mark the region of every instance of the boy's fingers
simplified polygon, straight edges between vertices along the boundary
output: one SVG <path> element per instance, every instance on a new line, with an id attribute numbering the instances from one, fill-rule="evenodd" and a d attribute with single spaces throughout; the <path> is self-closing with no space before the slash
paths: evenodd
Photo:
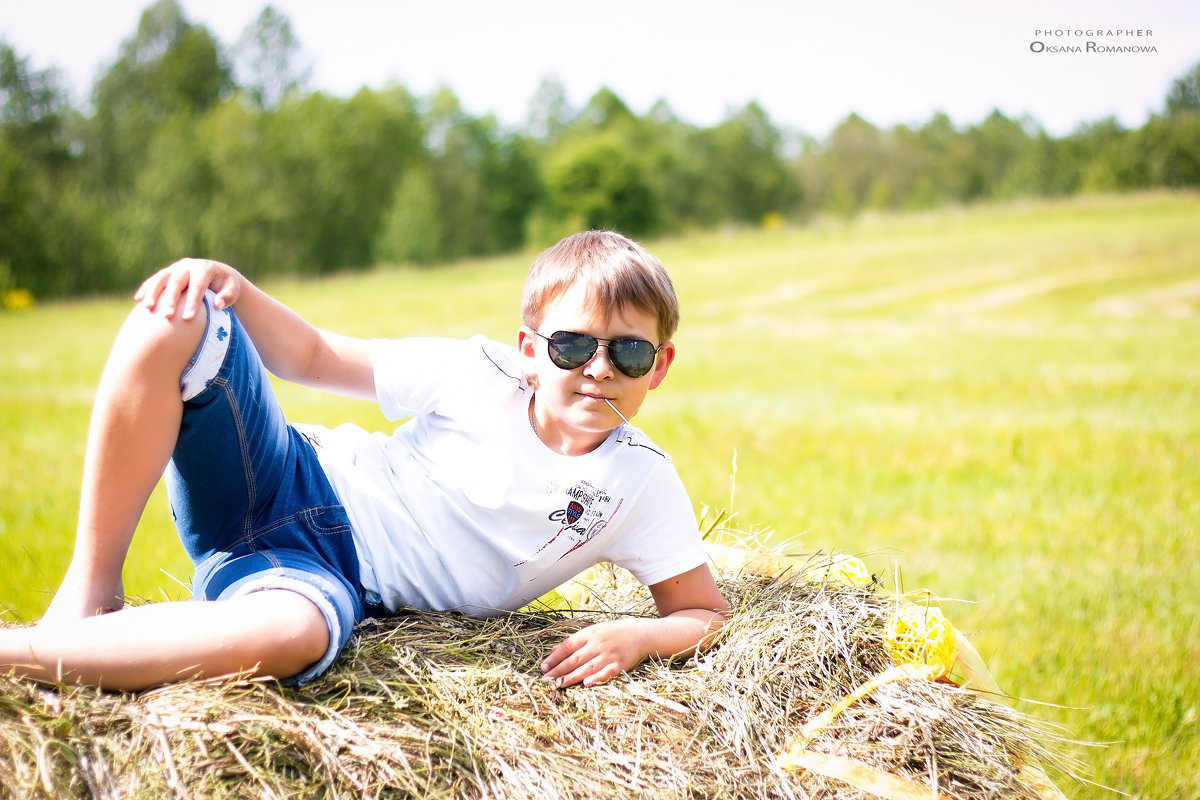
<path id="1" fill-rule="evenodd" d="M 611 662 L 605 663 L 604 659 L 596 658 L 583 663 L 565 675 L 554 679 L 555 685 L 561 688 L 578 684 L 590 687 L 608 680 L 621 673 L 621 668 L 616 664 Z"/>
<path id="2" fill-rule="evenodd" d="M 183 299 L 183 319 L 190 319 L 195 316 L 202 296 L 212 278 L 211 273 L 210 262 L 200 259 L 182 259 L 172 266 L 171 273 L 167 288 L 167 298 L 170 305 L 166 316 L 171 316 L 178 307 L 182 296 Z"/>
<path id="3" fill-rule="evenodd" d="M 156 304 L 161 291 L 161 287 L 162 283 L 165 278 L 165 270 L 160 270 L 146 279 L 145 279 L 133 297 L 149 309 L 153 309 Z"/>
<path id="4" fill-rule="evenodd" d="M 167 270 L 166 280 L 160 292 L 160 298 L 164 304 L 162 310 L 163 315 L 168 318 L 172 317 L 177 309 L 180 296 L 188 285 L 190 281 L 190 258 L 172 264 Z"/>
<path id="5" fill-rule="evenodd" d="M 586 677 L 596 671 L 597 666 L 590 666 L 596 657 L 583 652 L 587 639 L 579 640 L 568 638 L 554 648 L 542 664 L 542 672 L 559 687 L 573 685 L 581 682 Z"/>
<path id="6" fill-rule="evenodd" d="M 564 664 L 577 648 L 570 639 L 566 639 L 554 647 L 540 665 L 541 670 L 549 677 L 555 678 L 569 670 Z"/>
<path id="7" fill-rule="evenodd" d="M 238 273 L 233 271 L 220 275 L 219 279 L 215 278 L 209 288 L 215 289 L 214 307 L 218 310 L 233 306 L 237 301 L 240 295 L 241 285 Z"/>
<path id="8" fill-rule="evenodd" d="M 195 317 L 201 304 L 204 293 L 208 287 L 207 282 L 198 279 L 207 276 L 203 271 L 199 275 L 193 276 L 187 285 L 187 295 L 185 300 L 182 318 L 185 320 L 189 320 Z"/>
<path id="9" fill-rule="evenodd" d="M 216 294 L 213 303 L 215 309 L 220 310 L 233 305 L 236 299 L 234 292 L 232 290 L 231 282 L 226 282 Z"/>
<path id="10" fill-rule="evenodd" d="M 584 678 L 582 682 L 585 686 L 590 687 L 607 681 L 618 676 L 622 671 L 620 667 L 614 663 L 609 664 L 597 670 L 588 676 Z"/>

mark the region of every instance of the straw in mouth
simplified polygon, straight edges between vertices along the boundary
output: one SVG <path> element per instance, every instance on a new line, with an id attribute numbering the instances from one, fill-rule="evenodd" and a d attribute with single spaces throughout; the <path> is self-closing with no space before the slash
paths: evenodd
<path id="1" fill-rule="evenodd" d="M 629 420 L 624 416 L 608 398 L 604 398 L 605 401 L 616 414 L 622 419 L 625 424 L 629 424 Z"/>

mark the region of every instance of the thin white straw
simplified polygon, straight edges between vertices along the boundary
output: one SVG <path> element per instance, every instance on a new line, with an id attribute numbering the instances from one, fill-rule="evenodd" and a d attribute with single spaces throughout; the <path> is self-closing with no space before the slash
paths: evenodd
<path id="1" fill-rule="evenodd" d="M 623 421 L 626 424 L 630 424 L 628 419 L 622 414 L 608 398 L 603 398 L 608 405 L 612 408 Z"/>

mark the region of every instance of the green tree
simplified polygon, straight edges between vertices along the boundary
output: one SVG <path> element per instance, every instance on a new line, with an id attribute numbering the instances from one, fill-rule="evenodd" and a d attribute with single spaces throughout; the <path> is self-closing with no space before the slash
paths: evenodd
<path id="1" fill-rule="evenodd" d="M 716 165 L 709 162 L 715 154 L 707 132 L 681 120 L 664 101 L 659 101 L 639 124 L 626 147 L 640 162 L 643 175 L 657 204 L 660 231 L 677 231 L 714 225 L 727 218 L 728 201 L 713 178 Z"/>
<path id="2" fill-rule="evenodd" d="M 428 264 L 437 260 L 443 252 L 442 242 L 444 234 L 432 177 L 428 168 L 416 167 L 407 171 L 398 183 L 387 211 L 383 218 L 376 248 L 377 257 L 385 263 L 407 263 Z"/>
<path id="3" fill-rule="evenodd" d="M 10 45 L 0 40 L 0 129 L 10 145 L 25 157 L 47 166 L 61 165 L 69 162 L 69 146 L 65 136 L 65 122 L 70 110 L 56 70 L 35 70 L 30 67 L 28 59 L 20 57 Z"/>
<path id="4" fill-rule="evenodd" d="M 444 88 L 433 97 L 428 115 L 431 174 L 443 235 L 439 255 L 449 258 L 508 251 L 523 243 L 530 212 L 541 196 L 542 190 L 532 143 L 526 137 L 503 132 L 493 116 L 477 118 L 465 113 L 454 93 Z"/>
<path id="5" fill-rule="evenodd" d="M 192 252 L 224 259 L 258 275 L 273 273 L 316 274 L 370 266 L 376 261 L 374 248 L 397 183 L 407 169 L 423 160 L 422 127 L 411 97 L 400 88 L 383 92 L 361 91 L 347 101 L 317 93 L 263 112 L 233 97 L 215 106 L 199 119 L 176 117 L 160 126 L 122 217 L 122 239 L 130 251 L 126 261 L 153 265 Z"/>
<path id="6" fill-rule="evenodd" d="M 898 209 L 915 209 L 926 208 L 938 202 L 934 180 L 936 165 L 934 154 L 925 147 L 926 142 L 920 131 L 901 124 L 893 127 L 888 134 L 886 173 L 883 180 L 876 183 L 874 197 L 876 206 Z"/>
<path id="7" fill-rule="evenodd" d="M 594 93 L 575 118 L 573 127 L 587 129 L 592 131 L 603 130 L 611 130 L 615 128 L 627 128 L 636 122 L 635 115 L 618 95 L 607 87 L 603 87 Z"/>
<path id="8" fill-rule="evenodd" d="M 864 206 L 873 193 L 877 195 L 876 182 L 883 173 L 887 158 L 887 143 L 884 134 L 872 124 L 857 114 L 851 114 L 834 129 L 815 160 L 815 167 L 807 174 L 813 188 L 821 199 L 821 208 L 840 214 L 852 214 Z"/>
<path id="9" fill-rule="evenodd" d="M 529 106 L 525 128 L 536 141 L 547 141 L 554 140 L 566 130 L 576 114 L 569 102 L 565 87 L 559 80 L 547 78 L 542 80 Z"/>
<path id="10" fill-rule="evenodd" d="M 91 152 L 97 164 L 98 189 L 119 194 L 132 185 L 158 127 L 175 114 L 195 119 L 233 89 L 231 70 L 222 57 L 217 41 L 206 29 L 188 22 L 176 0 L 159 0 L 142 13 L 136 34 L 121 45 L 119 57 L 94 86 Z"/>
<path id="11" fill-rule="evenodd" d="M 1200 113 L 1200 62 L 1174 81 L 1166 99 L 1166 112 L 1169 117 L 1188 113 Z"/>
<path id="12" fill-rule="evenodd" d="M 983 122 L 968 129 L 967 138 L 972 154 L 969 167 L 971 176 L 966 200 L 982 197 L 1011 197 L 1037 191 L 1036 175 L 1015 173 L 1013 168 L 1031 150 L 1031 140 L 1025 125 L 1006 116 L 998 110 L 993 110 Z"/>
<path id="13" fill-rule="evenodd" d="M 728 196 L 716 183 L 717 175 L 709 165 L 715 149 L 696 128 L 680 120 L 663 100 L 656 103 L 647 116 L 640 118 L 608 87 L 597 91 L 557 137 L 544 143 L 540 156 L 546 178 L 547 194 L 536 220 L 535 238 L 546 242 L 561 234 L 583 226 L 617 227 L 636 236 L 709 225 L 727 218 Z"/>
<path id="14" fill-rule="evenodd" d="M 56 144 L 61 124 L 58 94 L 53 73 L 30 70 L 27 59 L 21 58 L 8 43 L 0 42 L 0 138 L 0 291 L 12 288 L 21 288 L 41 293 L 48 289 L 48 274 L 52 266 L 46 248 L 49 237 L 38 184 L 45 181 L 47 168 L 66 154 Z"/>
<path id="15" fill-rule="evenodd" d="M 618 136 L 606 135 L 582 140 L 560 155 L 556 163 L 551 164 L 547 180 L 554 218 L 565 221 L 568 228 L 614 229 L 632 236 L 645 236 L 659 231 L 659 217 L 657 201 L 641 166 Z"/>
<path id="16" fill-rule="evenodd" d="M 398 182 L 408 168 L 424 162 L 425 154 L 422 142 L 424 127 L 413 98 L 400 87 L 379 92 L 363 89 L 346 101 L 315 93 L 296 103 L 287 103 L 270 116 L 269 149 L 262 154 L 286 173 L 277 185 L 293 196 L 297 206 L 290 218 L 297 241 L 303 243 L 300 267 L 306 271 L 327 272 L 348 268 L 365 268 L 375 263 L 374 247 Z"/>
<path id="17" fill-rule="evenodd" d="M 1130 137 L 1130 145 L 1133 151 L 1141 155 L 1143 160 L 1142 172 L 1145 186 L 1175 189 L 1200 186 L 1200 113 L 1181 113 L 1168 117 L 1156 116 Z"/>
<path id="18" fill-rule="evenodd" d="M 957 128 L 946 114 L 938 112 L 918 131 L 917 140 L 924 152 L 928 166 L 929 194 L 937 203 L 954 202 L 965 202 L 978 195 L 981 186 L 975 162 L 976 153 L 970 140 Z"/>
<path id="19" fill-rule="evenodd" d="M 214 181 L 206 150 L 209 142 L 201 119 L 180 115 L 166 119 L 156 127 L 140 160 L 141 164 L 112 221 L 118 243 L 120 268 L 114 276 L 119 285 L 133 285 L 148 273 L 181 257 L 202 256 L 231 260 L 229 251 L 215 248 L 201 234 L 205 215 L 212 208 L 214 200 Z"/>
<path id="20" fill-rule="evenodd" d="M 1129 134 L 1114 117 L 1110 117 L 1080 126 L 1069 136 L 1053 141 L 1045 146 L 1057 156 L 1053 163 L 1064 171 L 1073 166 L 1077 174 L 1076 185 L 1070 189 L 1085 191 L 1115 191 L 1124 188 L 1131 179 L 1132 166 L 1127 158 L 1128 152 L 1126 141 Z"/>
<path id="21" fill-rule="evenodd" d="M 287 16 L 269 5 L 264 7 L 258 18 L 241 36 L 233 51 L 237 78 L 242 89 L 258 109 L 274 110 L 289 96 L 301 93 L 307 84 L 311 73 L 311 67 L 301 66 L 302 46 L 293 31 Z"/>
<path id="22" fill-rule="evenodd" d="M 36 70 L 8 44 L 0 42 L 0 263 L 0 289 L 18 287 L 40 296 L 56 296 L 103 288 L 113 260 L 103 230 L 100 204 L 80 191 L 78 158 L 73 153 L 73 143 L 68 125 L 73 115 L 55 70 Z"/>
<path id="23" fill-rule="evenodd" d="M 47 235 L 41 216 L 36 213 L 36 195 L 28 171 L 23 169 L 20 155 L 7 139 L 0 136 L 0 291 L 16 288 L 26 289 L 40 294 L 46 291 L 46 275 L 52 266 L 45 250 Z"/>
<path id="24" fill-rule="evenodd" d="M 759 103 L 751 102 L 702 136 L 708 155 L 705 172 L 712 177 L 707 188 L 724 199 L 723 218 L 741 222 L 760 223 L 768 213 L 790 210 L 799 198 L 798 186 L 792 182 L 782 154 L 782 136 Z"/>

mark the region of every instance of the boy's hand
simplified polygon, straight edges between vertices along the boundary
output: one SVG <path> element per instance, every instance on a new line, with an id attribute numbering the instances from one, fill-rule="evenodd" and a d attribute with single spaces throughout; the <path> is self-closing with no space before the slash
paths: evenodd
<path id="1" fill-rule="evenodd" d="M 240 295 L 244 278 L 231 266 L 213 260 L 186 258 L 178 261 L 160 270 L 145 280 L 134 294 L 134 298 L 149 310 L 158 312 L 171 319 L 178 309 L 181 295 L 183 299 L 181 319 L 188 320 L 194 318 L 198 311 L 205 291 L 211 288 L 216 294 L 214 305 L 217 310 L 233 305 Z"/>
<path id="2" fill-rule="evenodd" d="M 579 684 L 589 687 L 618 676 L 637 665 L 648 655 L 641 641 L 641 620 L 617 620 L 598 623 L 581 629 L 553 648 L 541 664 L 542 673 L 559 688 Z"/>
<path id="3" fill-rule="evenodd" d="M 591 686 L 617 676 L 653 655 L 669 658 L 691 655 L 722 625 L 728 613 L 728 608 L 706 563 L 695 568 L 649 587 L 660 615 L 656 618 L 635 618 L 607 621 L 584 628 L 568 637 L 553 649 L 541 665 L 542 673 L 560 687 L 580 684 Z"/>
<path id="4" fill-rule="evenodd" d="M 104 581 L 94 580 L 78 576 L 84 570 L 73 562 L 39 623 L 49 625 L 64 621 L 69 621 L 119 610 L 124 604 L 123 583 L 118 573 L 114 584 Z"/>

